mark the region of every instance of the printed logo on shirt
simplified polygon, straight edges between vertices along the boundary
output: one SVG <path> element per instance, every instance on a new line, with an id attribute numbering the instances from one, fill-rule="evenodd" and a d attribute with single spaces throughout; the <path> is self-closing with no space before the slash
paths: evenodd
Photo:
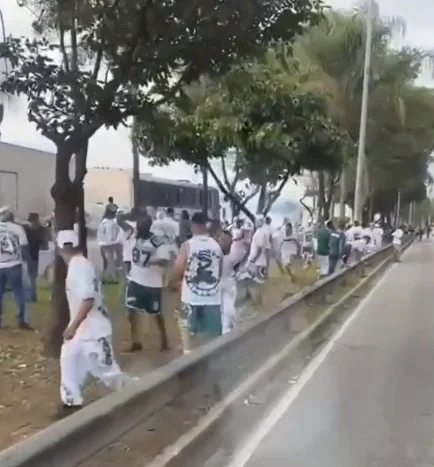
<path id="1" fill-rule="evenodd" d="M 220 261 L 220 256 L 217 252 L 210 249 L 203 249 L 191 253 L 187 266 L 185 276 L 185 280 L 188 288 L 195 294 L 202 297 L 215 295 L 217 289 L 219 285 L 219 279 L 216 275 L 220 266 L 215 264 Z"/>
<path id="2" fill-rule="evenodd" d="M 15 233 L 8 229 L 0 229 L 0 262 L 4 263 L 17 261 L 21 261 L 21 248 L 19 238 Z"/>

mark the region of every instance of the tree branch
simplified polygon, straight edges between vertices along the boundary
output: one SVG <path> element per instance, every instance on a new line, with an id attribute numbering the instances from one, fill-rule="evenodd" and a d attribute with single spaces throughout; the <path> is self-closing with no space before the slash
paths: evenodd
<path id="1" fill-rule="evenodd" d="M 313 209 L 308 206 L 304 201 L 305 200 L 307 191 L 306 190 L 304 194 L 299 200 L 300 204 L 307 210 L 311 218 L 313 218 L 314 211 L 313 210 Z"/>
<path id="2" fill-rule="evenodd" d="M 264 215 L 268 214 L 269 211 L 276 200 L 280 197 L 281 193 L 281 192 L 288 181 L 290 174 L 291 173 L 287 172 L 282 179 L 279 184 L 277 188 L 271 192 L 268 198 L 266 206 L 264 210 Z"/>
<path id="3" fill-rule="evenodd" d="M 225 162 L 225 157 L 223 154 L 221 157 L 221 169 L 222 167 L 223 180 L 226 186 L 230 189 L 232 188 L 228 175 Z M 232 189 L 231 191 L 233 191 Z"/>
<path id="4" fill-rule="evenodd" d="M 238 208 L 253 222 L 255 222 L 255 216 L 246 208 L 244 203 L 239 200 L 233 193 L 229 192 L 219 178 L 216 173 L 207 161 L 206 167 L 216 183 L 218 187 Z"/>

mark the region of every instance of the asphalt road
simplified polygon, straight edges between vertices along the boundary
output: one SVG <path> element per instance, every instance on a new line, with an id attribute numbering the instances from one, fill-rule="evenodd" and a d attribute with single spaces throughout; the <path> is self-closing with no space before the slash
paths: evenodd
<path id="1" fill-rule="evenodd" d="M 257 431 L 239 454 L 232 467 L 432 467 L 434 463 L 434 243 L 425 240 L 411 247 L 404 256 L 402 263 L 394 265 L 361 304 L 342 331 L 309 366 L 297 385 L 278 402 L 272 413 L 257 427 Z"/>

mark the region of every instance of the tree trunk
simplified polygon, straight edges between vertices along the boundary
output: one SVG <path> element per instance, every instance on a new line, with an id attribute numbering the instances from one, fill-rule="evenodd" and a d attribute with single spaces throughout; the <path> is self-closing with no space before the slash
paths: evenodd
<path id="1" fill-rule="evenodd" d="M 141 204 L 140 197 L 140 178 L 139 155 L 139 150 L 136 137 L 136 133 L 135 129 L 138 123 L 135 118 L 133 122 L 132 135 L 132 146 L 133 168 L 133 206 L 135 211 L 138 212 Z"/>
<path id="2" fill-rule="evenodd" d="M 62 147 L 57 149 L 56 160 L 56 167 L 55 182 L 51 190 L 51 193 L 55 203 L 54 215 L 56 232 L 60 230 L 70 230 L 74 228 L 74 223 L 78 206 L 81 198 L 79 187 L 69 179 L 69 164 L 73 153 L 66 147 Z M 52 297 L 51 301 L 52 309 L 52 324 L 45 337 L 45 353 L 58 359 L 63 339 L 62 335 L 69 321 L 69 310 L 65 292 L 65 281 L 67 269 L 65 263 L 59 255 L 55 254 L 53 283 L 52 288 Z"/>
<path id="3" fill-rule="evenodd" d="M 207 217 L 208 215 L 208 171 L 206 167 L 207 166 L 202 166 L 201 169 L 202 174 L 203 194 L 203 199 L 202 208 L 203 212 Z"/>
<path id="4" fill-rule="evenodd" d="M 260 188 L 258 201 L 257 204 L 256 214 L 261 216 L 264 212 L 266 204 L 267 190 L 267 184 L 263 183 Z"/>
<path id="5" fill-rule="evenodd" d="M 87 244 L 87 233 L 86 218 L 85 203 L 84 180 L 85 175 L 87 171 L 86 167 L 87 163 L 87 157 L 88 143 L 76 157 L 76 167 L 74 183 L 76 184 L 79 190 L 79 194 L 77 214 L 78 231 L 80 247 L 85 257 L 88 255 Z"/>
<path id="6" fill-rule="evenodd" d="M 345 167 L 342 167 L 341 173 L 340 186 L 340 195 L 339 216 L 342 221 L 346 218 L 345 213 L 345 209 L 346 187 L 346 171 Z"/>
<path id="7" fill-rule="evenodd" d="M 321 221 L 325 220 L 325 214 L 324 212 L 326 199 L 325 198 L 325 181 L 324 172 L 320 171 L 318 173 L 318 220 Z"/>

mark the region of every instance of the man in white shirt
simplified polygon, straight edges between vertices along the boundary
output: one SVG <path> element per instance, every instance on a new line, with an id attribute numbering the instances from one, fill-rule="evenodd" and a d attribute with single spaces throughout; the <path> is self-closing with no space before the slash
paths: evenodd
<path id="1" fill-rule="evenodd" d="M 207 222 L 206 214 L 197 211 L 192 217 L 191 226 L 193 237 L 181 245 L 179 256 L 176 261 L 171 282 L 174 289 L 178 289 L 181 282 L 181 304 L 178 310 L 178 319 L 185 353 L 189 353 L 192 349 L 222 334 L 222 325 L 221 306 L 222 302 L 221 289 L 222 260 L 223 254 L 220 246 L 217 241 L 209 236 L 206 226 Z"/>
<path id="2" fill-rule="evenodd" d="M 224 335 L 231 330 L 235 326 L 236 312 L 235 302 L 237 295 L 236 271 L 239 266 L 239 255 L 231 248 L 232 240 L 232 234 L 228 231 L 222 231 L 220 235 L 219 242 L 222 249 L 223 257 L 221 281 L 222 303 L 222 331 Z"/>
<path id="3" fill-rule="evenodd" d="M 382 248 L 383 238 L 384 232 L 381 226 L 378 223 L 374 225 L 374 231 L 375 245 L 376 249 L 380 249 Z"/>
<path id="4" fill-rule="evenodd" d="M 297 243 L 294 237 L 294 230 L 292 224 L 288 218 L 286 218 L 282 227 L 283 239 L 281 246 L 281 262 L 283 267 L 292 280 L 294 277 L 291 270 L 291 264 L 292 258 L 296 256 L 298 248 Z"/>
<path id="5" fill-rule="evenodd" d="M 363 256 L 364 251 L 366 246 L 366 241 L 363 237 L 363 229 L 358 221 L 354 221 L 354 225 L 348 230 L 346 234 L 348 239 L 352 246 L 352 252 L 351 256 L 352 260 L 356 262 L 360 261 Z"/>
<path id="6" fill-rule="evenodd" d="M 120 390 L 127 381 L 115 359 L 112 344 L 112 328 L 108 313 L 102 299 L 99 282 L 93 265 L 81 252 L 77 233 L 73 230 L 60 230 L 56 239 L 60 254 L 67 265 L 68 269 L 66 280 L 66 293 L 70 314 L 70 321 L 63 335 L 64 339 L 61 351 L 60 364 L 61 374 L 60 393 L 63 406 L 59 414 L 63 416 L 72 410 L 76 410 L 82 407 L 83 401 L 82 388 L 89 373 L 113 389 Z"/>
<path id="7" fill-rule="evenodd" d="M 28 242 L 27 236 L 23 227 L 13 222 L 13 214 L 8 207 L 3 207 L 0 211 L 0 328 L 2 325 L 2 309 L 3 297 L 8 286 L 12 290 L 18 310 L 17 319 L 19 327 L 24 330 L 32 330 L 26 319 L 26 312 L 25 293 L 23 275 L 28 272 L 25 270 L 26 266 L 23 260 L 29 259 Z"/>
<path id="8" fill-rule="evenodd" d="M 119 241 L 122 247 L 123 275 L 123 287 L 125 292 L 127 282 L 127 278 L 131 268 L 132 256 L 132 250 L 134 246 L 135 240 L 135 226 L 131 223 L 126 220 L 125 214 L 122 210 L 118 209 L 116 219 L 118 224 L 120 228 L 119 235 Z"/>
<path id="9" fill-rule="evenodd" d="M 163 236 L 156 234 L 152 231 L 152 218 L 147 216 L 138 220 L 136 230 L 136 238 L 132 253 L 132 261 L 126 291 L 126 305 L 131 328 L 131 339 L 132 343 L 130 351 L 133 352 L 142 350 L 141 340 L 139 336 L 139 329 L 138 313 L 147 313 L 155 317 L 160 334 L 161 351 L 168 350 L 168 344 L 164 318 L 162 314 L 162 297 L 165 269 L 169 263 L 171 251 Z"/>
<path id="10" fill-rule="evenodd" d="M 402 239 L 404 234 L 403 229 L 403 227 L 399 227 L 393 232 L 392 236 L 393 240 L 392 240 L 394 251 L 394 259 L 396 262 L 400 262 L 401 253 L 402 249 Z"/>
<path id="11" fill-rule="evenodd" d="M 97 232 L 97 242 L 101 250 L 104 266 L 103 277 L 105 282 L 112 284 L 117 283 L 119 279 L 118 269 L 120 265 L 121 260 L 118 256 L 120 250 L 121 251 L 119 243 L 120 241 L 120 228 L 116 220 L 116 213 L 109 210 L 106 210 L 105 216 L 100 225 Z"/>
<path id="12" fill-rule="evenodd" d="M 314 228 L 312 220 L 309 220 L 308 224 L 303 228 L 302 235 L 302 256 L 306 266 L 310 265 L 314 256 L 316 248 L 314 244 Z"/>
<path id="13" fill-rule="evenodd" d="M 271 252 L 271 242 L 269 229 L 268 225 L 264 225 L 264 220 L 262 216 L 257 216 L 257 229 L 253 235 L 248 262 L 248 267 L 253 276 L 254 282 L 263 283 L 266 281 Z"/>

